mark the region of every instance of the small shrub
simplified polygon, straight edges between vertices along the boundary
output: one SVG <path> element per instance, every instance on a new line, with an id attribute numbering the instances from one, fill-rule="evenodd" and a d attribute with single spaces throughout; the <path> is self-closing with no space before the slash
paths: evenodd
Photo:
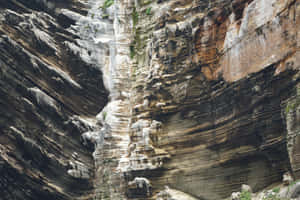
<path id="1" fill-rule="evenodd" d="M 150 7 L 146 9 L 146 13 L 147 15 L 151 15 L 151 9 L 153 8 Z"/>
<path id="2" fill-rule="evenodd" d="M 251 193 L 247 191 L 243 191 L 241 194 L 240 200 L 251 200 Z"/>
<path id="3" fill-rule="evenodd" d="M 106 0 L 102 6 L 100 7 L 103 9 L 104 9 L 108 8 L 114 4 L 114 0 Z"/>
<path id="4" fill-rule="evenodd" d="M 279 193 L 280 189 L 281 188 L 274 188 L 272 191 L 275 193 Z"/>

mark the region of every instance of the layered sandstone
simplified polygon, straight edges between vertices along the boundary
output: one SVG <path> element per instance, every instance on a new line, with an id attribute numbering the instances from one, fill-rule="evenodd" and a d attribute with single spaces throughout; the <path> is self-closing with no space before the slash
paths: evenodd
<path id="1" fill-rule="evenodd" d="M 132 32 L 133 36 L 132 43 L 133 54 L 131 100 L 133 106 L 130 133 L 129 157 L 132 161 L 129 165 L 130 178 L 141 177 L 147 178 L 153 187 L 151 196 L 144 190 L 144 198 L 153 198 L 166 186 L 185 193 L 199 199 L 221 199 L 240 189 L 241 184 L 247 183 L 256 191 L 282 179 L 283 173 L 292 169 L 296 177 L 298 168 L 297 143 L 297 114 L 293 114 L 299 103 L 291 103 L 290 109 L 286 109 L 288 102 L 297 95 L 299 60 L 299 1 L 271 1 L 256 0 L 252 1 L 171 1 L 139 2 L 132 5 L 133 19 Z M 128 192 L 131 198 L 142 198 L 138 192 L 144 189 Z M 291 135 L 288 144 L 293 147 L 287 148 L 287 135 Z M 139 167 L 134 167 L 136 162 Z"/>
<path id="2" fill-rule="evenodd" d="M 281 180 L 283 174 L 288 171 L 299 178 L 299 81 L 299 61 L 300 0 L 164 0 L 150 1 L 116 0 L 112 3 L 102 0 L 60 2 L 56 1 L 0 1 L 0 58 L 1 108 L 3 112 L 0 118 L 1 175 L 0 180 L 1 195 L 6 199 L 128 199 L 184 200 L 195 199 L 219 200 L 230 196 L 232 192 L 239 191 L 242 184 L 249 184 L 255 192 Z"/>
<path id="3" fill-rule="evenodd" d="M 0 7 L 0 110 L 1 108 L 0 121 L 0 199 L 6 200 L 15 199 L 41 200 L 68 199 L 91 199 L 93 195 L 94 162 L 91 154 L 93 149 L 84 147 L 80 139 L 82 132 L 97 130 L 95 115 L 107 104 L 108 94 L 102 81 L 102 73 L 99 66 L 80 57 L 74 49 L 77 46 L 81 53 L 88 55 L 87 49 L 79 48 L 79 34 L 67 29 L 77 20 L 69 18 L 65 13 L 75 13 L 79 16 L 85 16 L 88 8 L 86 3 L 78 1 L 61 2 L 57 1 L 14 1 L 0 0 Z"/>

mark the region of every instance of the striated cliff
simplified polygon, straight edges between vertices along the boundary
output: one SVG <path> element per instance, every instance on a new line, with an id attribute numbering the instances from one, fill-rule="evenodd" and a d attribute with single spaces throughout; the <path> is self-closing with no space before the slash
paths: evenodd
<path id="1" fill-rule="evenodd" d="M 6 200 L 17 199 L 39 200 L 44 199 L 87 199 L 93 197 L 93 185 L 94 167 L 91 148 L 86 148 L 80 140 L 82 132 L 96 130 L 94 117 L 104 106 L 108 100 L 108 94 L 102 81 L 102 73 L 99 67 L 88 60 L 80 58 L 79 54 L 88 54 L 88 50 L 78 46 L 80 35 L 68 28 L 71 24 L 75 24 L 75 19 L 70 18 L 66 13 L 74 13 L 85 16 L 88 8 L 84 2 L 74 1 L 61 2 L 57 1 L 22 1 L 0 0 L 0 7 L 0 97 L 0 153 L 0 199 Z"/>
<path id="2" fill-rule="evenodd" d="M 300 85 L 299 80 L 300 56 L 299 52 L 300 0 L 117 0 L 71 0 L 64 2 L 52 0 L 46 1 L 0 0 L 0 93 L 0 134 L 0 199 L 119 199 L 191 200 L 195 199 L 218 200 L 227 198 L 235 191 L 239 191 L 242 184 L 249 184 L 255 193 L 281 181 L 284 173 L 290 171 L 295 179 L 300 179 L 300 165 L 299 152 L 300 136 L 299 129 Z M 298 197 L 297 191 L 292 197 Z"/>

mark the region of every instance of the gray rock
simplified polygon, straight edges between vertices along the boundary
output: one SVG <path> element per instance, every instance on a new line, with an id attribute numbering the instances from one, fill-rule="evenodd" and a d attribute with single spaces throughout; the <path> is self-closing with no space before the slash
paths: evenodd
<path id="1" fill-rule="evenodd" d="M 240 200 L 241 194 L 241 192 L 233 192 L 231 195 L 231 200 Z"/>
<path id="2" fill-rule="evenodd" d="M 249 185 L 243 184 L 242 183 L 241 190 L 243 192 L 248 192 L 252 193 L 252 189 Z"/>
<path id="3" fill-rule="evenodd" d="M 290 198 L 300 198 L 300 182 L 298 182 L 290 186 L 289 187 L 288 193 L 287 197 Z"/>

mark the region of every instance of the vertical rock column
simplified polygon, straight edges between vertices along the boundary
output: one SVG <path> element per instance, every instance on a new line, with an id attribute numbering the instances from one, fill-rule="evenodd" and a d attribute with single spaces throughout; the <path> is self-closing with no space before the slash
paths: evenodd
<path id="1" fill-rule="evenodd" d="M 107 23 L 112 23 L 114 28 L 114 32 L 109 39 L 105 41 L 108 47 L 108 55 L 106 55 L 106 59 L 103 71 L 107 87 L 110 93 L 110 100 L 108 104 L 97 117 L 103 127 L 100 133 L 102 138 L 97 144 L 94 154 L 96 173 L 95 185 L 96 195 L 96 199 L 114 199 L 116 200 L 125 199 L 125 186 L 122 168 L 122 162 L 126 160 L 127 149 L 129 142 L 128 128 L 131 114 L 130 109 L 129 97 L 130 93 L 130 69 L 131 61 L 129 57 L 130 31 L 127 17 L 126 8 L 130 2 L 124 1 L 117 1 L 115 0 L 113 5 L 106 9 L 101 9 L 108 14 L 108 19 Z"/>

